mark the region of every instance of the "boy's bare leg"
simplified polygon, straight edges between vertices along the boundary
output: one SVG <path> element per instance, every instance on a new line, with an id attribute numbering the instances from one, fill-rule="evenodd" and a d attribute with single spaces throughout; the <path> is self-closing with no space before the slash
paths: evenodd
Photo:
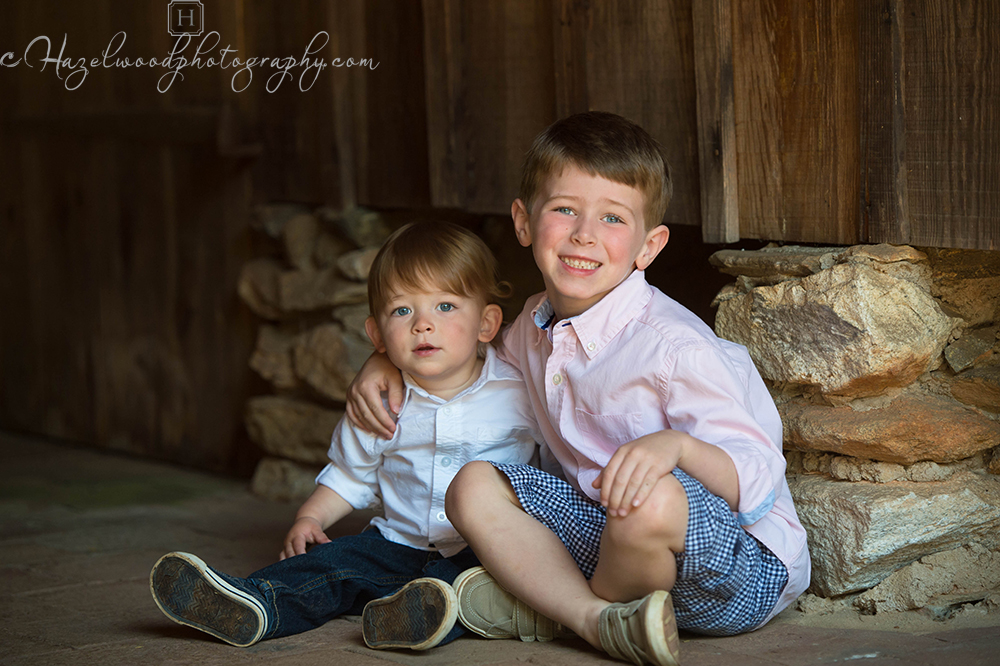
<path id="1" fill-rule="evenodd" d="M 595 595 L 573 559 L 557 536 L 541 523 L 525 513 L 505 476 L 488 463 L 474 462 L 466 465 L 449 487 L 447 500 L 448 518 L 472 547 L 485 567 L 508 591 L 543 615 L 567 627 L 598 649 L 602 649 L 598 632 L 598 624 L 601 612 L 610 603 Z"/>
<path id="2" fill-rule="evenodd" d="M 597 596 L 612 602 L 627 602 L 640 598 L 657 590 L 671 591 L 676 579 L 676 553 L 684 550 L 688 519 L 687 496 L 679 481 L 671 474 L 658 480 L 649 497 L 638 507 L 633 509 L 624 517 L 609 516 L 601 541 L 600 558 L 589 586 Z"/>

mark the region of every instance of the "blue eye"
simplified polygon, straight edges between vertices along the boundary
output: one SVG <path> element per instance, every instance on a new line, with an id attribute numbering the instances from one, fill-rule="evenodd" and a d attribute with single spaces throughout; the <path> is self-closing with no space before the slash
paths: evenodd
<path id="1" fill-rule="evenodd" d="M 567 207 L 559 207 L 554 210 L 557 212 L 567 214 L 573 214 L 573 210 L 571 208 Z"/>
<path id="2" fill-rule="evenodd" d="M 405 306 L 400 306 L 392 311 L 392 316 L 405 316 L 411 313 L 411 309 Z"/>
<path id="3" fill-rule="evenodd" d="M 613 214 L 606 214 L 603 219 L 611 223 L 615 224 L 619 224 L 624 223 L 624 220 L 618 216 Z"/>
<path id="4" fill-rule="evenodd" d="M 438 305 L 438 309 L 443 312 L 449 312 L 455 309 L 455 305 L 445 302 L 447 303 L 442 303 Z"/>

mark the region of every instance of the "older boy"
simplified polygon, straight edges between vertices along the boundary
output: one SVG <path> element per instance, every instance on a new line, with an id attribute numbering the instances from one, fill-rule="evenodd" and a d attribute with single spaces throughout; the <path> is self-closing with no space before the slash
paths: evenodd
<path id="1" fill-rule="evenodd" d="M 531 247 L 547 291 L 528 300 L 521 315 L 503 335 L 505 357 L 522 370 L 544 438 L 565 471 L 565 481 L 521 465 L 470 463 L 459 474 L 448 493 L 448 515 L 486 565 L 457 579 L 460 620 L 482 636 L 532 638 L 532 631 L 551 633 L 546 617 L 574 631 L 596 647 L 632 663 L 677 664 L 677 627 L 722 636 L 759 628 L 809 586 L 809 554 L 784 476 L 780 418 L 761 379 L 744 348 L 718 338 L 693 314 L 646 283 L 642 272 L 665 246 L 670 232 L 661 223 L 670 195 L 669 171 L 655 141 L 638 126 L 614 114 L 591 112 L 562 119 L 537 137 L 526 159 L 520 196 L 511 206 L 518 242 Z M 375 429 L 385 430 L 367 380 L 352 389 L 348 412 Z M 380 381 L 396 383 L 398 375 L 380 370 Z"/>
<path id="2" fill-rule="evenodd" d="M 501 311 L 495 301 L 504 291 L 496 281 L 495 260 L 485 244 L 473 234 L 450 223 L 425 223 L 406 226 L 390 237 L 374 261 L 369 278 L 370 316 L 365 328 L 377 351 L 384 352 L 404 374 L 405 396 L 393 437 L 381 439 L 359 430 L 343 419 L 335 431 L 329 453 L 331 462 L 318 476 L 316 490 L 300 509 L 284 543 L 280 562 L 240 579 L 217 572 L 193 555 L 173 552 L 158 560 L 151 573 L 151 587 L 156 604 L 172 620 L 201 630 L 239 647 L 312 629 L 341 614 L 362 612 L 365 643 L 374 648 L 408 647 L 419 651 L 453 639 L 464 632 L 456 623 L 456 596 L 450 584 L 460 572 L 479 563 L 447 519 L 444 504 L 447 487 L 462 465 L 471 460 L 500 459 L 510 463 L 526 463 L 536 451 L 537 428 L 520 373 L 498 358 L 490 343 L 501 325 Z M 329 540 L 323 531 L 354 510 L 375 505 L 381 500 L 384 510 L 362 534 Z"/>

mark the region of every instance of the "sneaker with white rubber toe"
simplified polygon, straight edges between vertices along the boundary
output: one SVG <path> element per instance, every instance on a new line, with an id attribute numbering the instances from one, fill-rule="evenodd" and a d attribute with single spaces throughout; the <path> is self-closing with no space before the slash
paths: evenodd
<path id="1" fill-rule="evenodd" d="M 235 646 L 246 647 L 258 642 L 267 631 L 267 617 L 263 604 L 251 595 L 227 581 L 222 575 L 208 567 L 201 559 L 188 553 L 174 552 L 163 556 L 155 564 L 150 573 L 150 588 L 156 604 L 167 617 L 177 623 L 198 629 Z"/>
<path id="2" fill-rule="evenodd" d="M 671 598 L 668 592 L 656 591 L 641 599 L 628 603 L 613 603 L 602 611 L 599 623 L 600 646 L 612 657 L 641 666 L 645 664 L 654 664 L 658 666 L 677 666 L 679 662 L 679 640 Z"/>

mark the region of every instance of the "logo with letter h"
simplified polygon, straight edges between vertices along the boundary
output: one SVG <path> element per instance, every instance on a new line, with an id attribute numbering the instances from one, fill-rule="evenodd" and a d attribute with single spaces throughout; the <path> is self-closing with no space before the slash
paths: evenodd
<path id="1" fill-rule="evenodd" d="M 171 36 L 200 36 L 204 28 L 204 8 L 201 0 L 172 0 L 168 5 L 168 31 Z"/>

